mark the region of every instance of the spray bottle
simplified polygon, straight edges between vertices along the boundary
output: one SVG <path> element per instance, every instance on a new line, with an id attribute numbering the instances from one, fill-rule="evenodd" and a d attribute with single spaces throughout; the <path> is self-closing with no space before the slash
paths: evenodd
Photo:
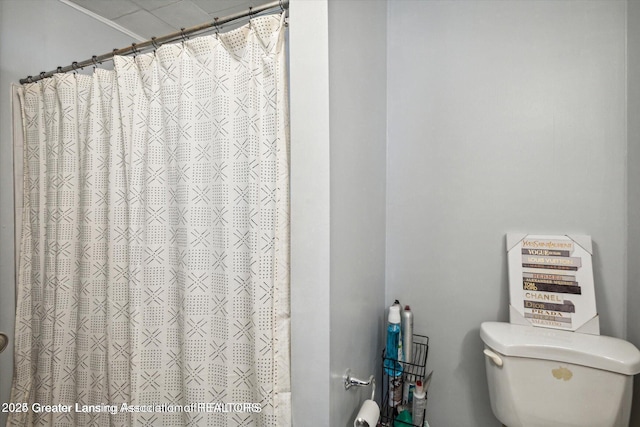
<path id="1" fill-rule="evenodd" d="M 402 358 L 401 321 L 399 305 L 394 304 L 389 309 L 386 347 L 384 363 L 384 369 L 389 378 L 389 406 L 396 407 L 401 403 L 403 391 L 402 386 L 402 380 L 403 368 L 400 362 Z"/>

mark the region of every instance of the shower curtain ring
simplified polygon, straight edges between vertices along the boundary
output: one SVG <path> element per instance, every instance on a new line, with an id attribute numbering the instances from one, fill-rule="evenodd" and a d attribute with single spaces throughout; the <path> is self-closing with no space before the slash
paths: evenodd
<path id="1" fill-rule="evenodd" d="M 27 82 L 29 83 L 33 83 L 33 80 L 31 75 L 27 77 Z"/>
<path id="2" fill-rule="evenodd" d="M 248 12 L 249 20 L 249 28 L 251 28 L 251 21 L 253 18 L 254 13 L 253 12 L 253 7 L 250 6 L 249 9 L 249 14 Z"/>
<path id="3" fill-rule="evenodd" d="M 44 79 L 45 77 L 46 72 L 44 71 L 43 71 L 39 74 L 40 78 L 40 79 Z"/>
<path id="4" fill-rule="evenodd" d="M 181 34 L 181 37 L 183 42 L 188 40 L 188 38 L 185 33 L 185 29 L 183 26 L 180 30 Z"/>
<path id="5" fill-rule="evenodd" d="M 72 65 L 71 65 L 74 72 L 75 73 L 77 73 L 78 64 L 77 61 L 72 62 Z"/>
<path id="6" fill-rule="evenodd" d="M 131 46 L 131 47 L 134 57 L 134 59 L 139 52 L 139 51 L 136 46 L 138 45 L 136 43 L 132 43 Z"/>
<path id="7" fill-rule="evenodd" d="M 97 56 L 95 55 L 92 56 L 92 61 L 94 65 L 94 70 L 96 69 L 98 65 Z"/>
<path id="8" fill-rule="evenodd" d="M 64 72 L 62 71 L 62 67 L 60 66 L 58 66 L 56 70 L 58 74 L 59 73 L 60 73 Z"/>
<path id="9" fill-rule="evenodd" d="M 215 30 L 215 36 L 217 40 L 219 37 L 219 26 L 218 22 L 219 18 L 218 17 L 214 17 L 214 23 L 213 23 Z"/>
<path id="10" fill-rule="evenodd" d="M 151 38 L 151 42 L 154 48 L 154 52 L 159 47 L 156 41 L 156 37 L 154 36 L 152 37 Z"/>

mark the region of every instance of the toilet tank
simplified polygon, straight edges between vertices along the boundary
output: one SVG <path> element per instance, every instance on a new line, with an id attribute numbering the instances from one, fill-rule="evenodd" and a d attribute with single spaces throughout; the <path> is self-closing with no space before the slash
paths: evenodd
<path id="1" fill-rule="evenodd" d="M 640 351 L 633 345 L 617 338 L 496 322 L 486 322 L 481 325 L 480 334 L 485 346 L 487 378 L 492 409 L 496 417 L 507 427 L 542 427 L 562 425 L 568 427 L 628 427 L 632 399 L 633 375 L 640 373 Z"/>

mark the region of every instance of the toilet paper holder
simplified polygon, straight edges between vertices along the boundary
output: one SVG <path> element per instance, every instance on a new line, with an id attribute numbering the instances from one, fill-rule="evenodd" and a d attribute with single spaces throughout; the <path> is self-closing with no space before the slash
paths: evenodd
<path id="1" fill-rule="evenodd" d="M 344 379 L 344 386 L 346 391 L 353 386 L 363 387 L 367 386 L 372 385 L 372 389 L 371 400 L 375 400 L 375 378 L 372 374 L 367 381 L 362 380 L 351 376 L 351 369 L 347 369 L 343 377 Z"/>

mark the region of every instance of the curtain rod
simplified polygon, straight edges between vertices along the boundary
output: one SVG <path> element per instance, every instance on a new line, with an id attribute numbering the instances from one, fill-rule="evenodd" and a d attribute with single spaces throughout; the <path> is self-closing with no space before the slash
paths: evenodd
<path id="1" fill-rule="evenodd" d="M 182 28 L 179 32 L 175 32 L 161 37 L 153 37 L 149 40 L 138 43 L 133 43 L 129 46 L 119 49 L 115 49 L 111 52 L 97 56 L 95 55 L 90 59 L 79 62 L 75 62 L 65 67 L 59 67 L 55 70 L 47 72 L 42 72 L 36 76 L 29 76 L 20 80 L 20 84 L 32 83 L 51 76 L 57 73 L 64 73 L 81 69 L 87 66 L 100 64 L 105 61 L 112 60 L 115 55 L 126 55 L 132 53 L 139 53 L 143 50 L 151 47 L 155 49 L 164 44 L 182 39 L 183 40 L 189 35 L 209 29 L 213 27 L 217 28 L 224 24 L 249 16 L 253 16 L 271 9 L 279 8 L 283 11 L 289 8 L 289 0 L 275 0 L 259 6 L 251 7 L 246 11 L 237 13 L 220 18 L 216 17 L 213 21 L 188 28 Z"/>

